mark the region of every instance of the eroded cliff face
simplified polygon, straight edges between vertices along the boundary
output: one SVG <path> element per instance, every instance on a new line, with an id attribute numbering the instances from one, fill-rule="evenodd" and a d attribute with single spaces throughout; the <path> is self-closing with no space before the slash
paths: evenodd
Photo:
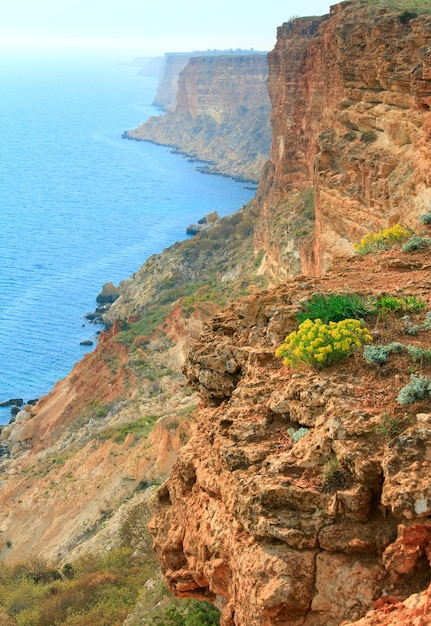
<path id="1" fill-rule="evenodd" d="M 275 282 L 298 273 L 317 275 L 329 268 L 334 257 L 352 255 L 351 243 L 366 233 L 399 222 L 416 227 L 418 215 L 430 211 L 431 195 L 430 109 L 431 103 L 431 15 L 403 16 L 402 9 L 352 2 L 332 6 L 329 17 L 295 19 L 279 27 L 276 47 L 269 55 L 268 88 L 272 104 L 273 139 L 270 158 L 261 179 L 257 199 L 262 221 L 256 230 L 256 247 L 266 252 L 264 270 Z M 314 217 L 312 203 L 308 203 L 308 219 L 304 219 L 304 204 L 301 194 L 308 190 L 314 190 Z"/>
<path id="2" fill-rule="evenodd" d="M 179 76 L 175 110 L 171 104 L 165 116 L 152 117 L 140 127 L 124 134 L 128 138 L 146 140 L 175 147 L 180 151 L 199 160 L 211 162 L 208 170 L 247 180 L 258 180 L 262 168 L 268 157 L 271 139 L 269 98 L 266 85 L 268 71 L 267 56 L 263 54 L 247 55 L 213 56 L 192 57 Z"/>
<path id="3" fill-rule="evenodd" d="M 400 389 L 408 382 L 412 364 L 400 354 L 381 367 L 364 362 L 361 350 L 341 364 L 320 371 L 307 368 L 298 371 L 284 366 L 273 354 L 288 332 L 296 328 L 295 314 L 310 294 L 335 292 L 348 284 L 350 290 L 374 297 L 387 291 L 389 285 L 397 285 L 397 294 L 424 298 L 430 308 L 430 253 L 387 252 L 375 258 L 360 257 L 335 263 L 334 271 L 322 279 L 301 277 L 262 294 L 236 301 L 214 318 L 190 352 L 185 371 L 191 384 L 200 392 L 201 406 L 189 442 L 182 450 L 169 480 L 160 488 L 155 516 L 150 525 L 154 544 L 168 584 L 178 596 L 212 600 L 222 609 L 222 626 L 272 625 L 299 626 L 337 626 L 350 624 L 374 608 L 361 624 L 428 624 L 431 618 L 426 591 L 431 579 L 431 490 L 431 406 L 429 396 L 405 408 L 395 400 Z M 374 319 L 372 330 L 381 342 L 406 341 L 401 317 Z M 429 331 L 415 337 L 415 346 L 429 346 Z M 431 367 L 423 361 L 419 373 L 430 377 Z M 386 621 L 389 611 L 394 621 Z"/>

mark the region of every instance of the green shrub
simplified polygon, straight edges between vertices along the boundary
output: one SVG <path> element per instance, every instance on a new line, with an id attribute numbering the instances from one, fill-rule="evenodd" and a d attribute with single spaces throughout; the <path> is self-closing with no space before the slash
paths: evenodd
<path id="1" fill-rule="evenodd" d="M 431 223 L 431 213 L 427 213 L 419 216 L 419 219 L 422 224 L 426 225 L 430 225 Z"/>
<path id="2" fill-rule="evenodd" d="M 384 295 L 378 299 L 377 305 L 378 309 L 382 309 L 391 312 L 395 312 L 399 311 L 403 309 L 403 301 L 399 298 L 394 296 L 388 295 Z"/>
<path id="3" fill-rule="evenodd" d="M 146 557 L 146 562 L 140 562 L 130 549 L 119 548 L 100 557 L 92 555 L 82 557 L 72 565 L 68 566 L 68 575 L 63 578 L 60 573 L 41 560 L 35 557 L 24 563 L 11 567 L 2 567 L 0 578 L 0 623 L 9 626 L 98 626 L 122 626 L 131 609 L 141 596 L 143 586 L 148 579 L 154 576 L 156 565 L 152 556 Z"/>
<path id="4" fill-rule="evenodd" d="M 413 361 L 431 361 L 431 350 L 422 348 L 418 346 L 409 345 L 405 345 L 399 342 L 393 342 L 387 345 L 365 345 L 363 351 L 364 360 L 371 364 L 380 365 L 385 362 L 390 354 L 406 351 Z"/>
<path id="5" fill-rule="evenodd" d="M 341 467 L 339 462 L 336 456 L 332 456 L 327 460 L 323 469 L 323 483 L 322 488 L 324 492 L 331 493 L 345 489 L 348 485 L 351 475 L 350 471 L 345 468 Z"/>
<path id="6" fill-rule="evenodd" d="M 241 237 L 245 237 L 250 236 L 253 232 L 254 228 L 254 224 L 249 220 L 243 220 L 238 224 L 236 228 L 236 232 L 237 236 Z"/>
<path id="7" fill-rule="evenodd" d="M 404 345 L 399 342 L 393 342 L 387 345 L 366 345 L 363 350 L 363 354 L 365 361 L 371 364 L 381 365 L 385 362 L 390 354 L 394 352 L 400 352 L 404 349 Z"/>
<path id="8" fill-rule="evenodd" d="M 297 442 L 306 435 L 309 431 L 309 429 L 305 427 L 301 427 L 297 429 L 291 428 L 288 429 L 289 436 L 290 435 L 295 443 Z"/>
<path id="9" fill-rule="evenodd" d="M 401 421 L 399 418 L 390 416 L 388 413 L 384 412 L 381 417 L 381 421 L 375 428 L 375 432 L 385 438 L 391 438 L 400 432 L 401 428 Z"/>
<path id="10" fill-rule="evenodd" d="M 397 18 L 402 24 L 407 24 L 410 20 L 415 18 L 417 17 L 417 13 L 406 10 L 404 12 L 397 16 Z"/>
<path id="11" fill-rule="evenodd" d="M 412 252 L 420 249 L 426 247 L 431 247 L 431 238 L 427 236 L 420 236 L 416 234 L 412 234 L 412 235 L 402 246 L 402 252 Z"/>
<path id="12" fill-rule="evenodd" d="M 140 418 L 136 421 L 131 423 L 125 424 L 115 429 L 110 429 L 100 433 L 99 434 L 100 439 L 105 440 L 112 439 L 116 444 L 121 444 L 126 440 L 127 435 L 132 434 L 134 435 L 136 439 L 141 439 L 147 436 L 151 431 L 155 423 L 159 418 L 161 416 L 155 415 L 148 415 Z"/>
<path id="13" fill-rule="evenodd" d="M 131 322 L 121 322 L 121 330 L 115 335 L 115 340 L 129 347 L 137 337 L 151 337 L 157 327 L 163 323 L 171 308 L 165 303 L 164 305 L 150 307 L 142 313 L 138 320 Z"/>
<path id="14" fill-rule="evenodd" d="M 303 201 L 303 205 L 302 216 L 308 220 L 315 221 L 315 193 L 313 187 L 308 187 L 302 190 L 299 197 Z"/>
<path id="15" fill-rule="evenodd" d="M 410 357 L 416 362 L 421 361 L 431 361 L 431 350 L 422 348 L 417 346 L 407 345 L 406 349 Z"/>
<path id="16" fill-rule="evenodd" d="M 412 235 L 412 231 L 398 224 L 397 224 L 389 228 L 382 229 L 376 233 L 369 233 L 362 238 L 359 243 L 353 246 L 356 253 L 363 255 L 380 251 L 387 250 L 404 241 Z"/>
<path id="17" fill-rule="evenodd" d="M 431 379 L 428 378 L 422 375 L 418 376 L 413 373 L 410 377 L 410 382 L 401 389 L 397 397 L 397 402 L 402 405 L 407 405 L 423 398 L 426 392 L 430 390 L 431 386 Z"/>
<path id="18" fill-rule="evenodd" d="M 373 313 L 376 309 L 376 303 L 374 299 L 370 298 L 366 298 L 355 293 L 336 293 L 334 294 L 314 294 L 309 301 L 304 304 L 303 310 L 296 314 L 296 320 L 300 323 L 308 319 L 312 320 L 321 319 L 324 323 L 341 321 L 345 319 L 359 319 L 368 314 Z"/>
<path id="19" fill-rule="evenodd" d="M 152 626 L 218 626 L 220 622 L 220 613 L 211 603 L 197 600 L 185 600 L 178 605 L 172 604 L 168 605 L 163 611 L 161 615 L 150 618 L 149 625 Z"/>
<path id="20" fill-rule="evenodd" d="M 380 8 L 399 10 L 404 12 L 396 17 L 403 23 L 407 22 L 415 16 L 416 16 L 416 12 L 426 13 L 430 12 L 431 8 L 429 4 L 429 0 L 368 0 L 369 5 Z M 414 15 L 409 14 L 411 11 L 415 11 Z M 405 17 L 406 12 L 408 15 Z"/>
<path id="21" fill-rule="evenodd" d="M 408 295 L 399 297 L 385 294 L 376 300 L 376 310 L 385 314 L 401 312 L 408 313 L 420 313 L 426 306 L 426 302 L 415 296 Z"/>
<path id="22" fill-rule="evenodd" d="M 276 350 L 276 356 L 283 358 L 283 363 L 294 367 L 305 364 L 320 368 L 336 363 L 348 356 L 368 341 L 373 341 L 369 329 L 362 327 L 358 320 L 350 319 L 325 324 L 319 319 L 313 320 L 308 319 L 301 323 L 298 329 L 286 337 L 285 342 Z"/>
<path id="23" fill-rule="evenodd" d="M 427 305 L 425 301 L 421 298 L 414 296 L 406 295 L 408 296 L 402 296 L 402 300 L 404 304 L 403 310 L 407 313 L 418 313 L 422 311 Z"/>
<path id="24" fill-rule="evenodd" d="M 411 321 L 410 316 L 404 316 L 403 320 L 404 322 L 404 332 L 409 335 L 417 335 L 421 331 L 431 331 L 431 312 L 427 312 L 425 318 L 424 322 L 417 324 L 413 324 Z"/>

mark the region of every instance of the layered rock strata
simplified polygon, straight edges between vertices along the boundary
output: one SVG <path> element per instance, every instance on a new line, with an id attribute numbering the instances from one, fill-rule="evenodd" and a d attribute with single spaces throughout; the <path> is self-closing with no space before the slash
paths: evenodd
<path id="1" fill-rule="evenodd" d="M 181 152 L 199 160 L 210 162 L 209 171 L 220 173 L 239 178 L 256 181 L 269 154 L 271 135 L 269 120 L 270 106 L 266 85 L 267 73 L 267 56 L 263 54 L 248 55 L 210 56 L 192 57 L 179 75 L 175 110 L 170 102 L 166 115 L 152 118 L 136 129 L 125 133 L 128 138 L 153 141 L 160 144 L 173 146 Z M 178 62 L 184 62 L 184 58 L 180 56 Z"/>
<path id="2" fill-rule="evenodd" d="M 273 138 L 270 158 L 261 177 L 257 202 L 261 217 L 256 233 L 256 247 L 266 253 L 266 272 L 275 282 L 298 273 L 317 275 L 329 267 L 334 257 L 352 255 L 351 243 L 367 232 L 399 222 L 415 227 L 420 214 L 429 212 L 431 204 L 431 115 L 431 15 L 405 11 L 395 3 L 389 4 L 346 2 L 332 6 L 329 17 L 294 19 L 279 28 L 276 46 L 268 56 L 269 69 L 268 88 L 272 104 L 272 120 Z M 307 190 L 314 190 L 314 200 L 308 203 L 309 220 L 304 220 L 304 204 L 299 196 Z M 285 232 L 280 232 L 280 221 Z"/>

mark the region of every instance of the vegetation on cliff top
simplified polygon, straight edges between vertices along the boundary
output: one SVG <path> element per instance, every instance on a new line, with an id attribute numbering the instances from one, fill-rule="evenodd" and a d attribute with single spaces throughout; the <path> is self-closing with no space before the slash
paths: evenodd
<path id="1" fill-rule="evenodd" d="M 290 333 L 276 351 L 276 356 L 282 358 L 285 365 L 296 366 L 306 364 L 321 368 L 338 362 L 350 355 L 364 344 L 373 340 L 369 330 L 359 321 L 366 317 L 370 318 L 379 316 L 384 318 L 393 313 L 418 314 L 426 307 L 426 302 L 415 296 L 405 295 L 400 297 L 384 294 L 379 297 L 367 297 L 354 293 L 315 294 L 303 304 L 302 309 L 295 316 L 300 324 L 298 330 Z M 391 352 L 399 352 L 405 349 L 417 361 L 427 359 L 431 361 L 431 351 L 411 346 L 405 346 L 399 342 L 393 342 L 387 346 L 364 346 L 364 359 L 370 363 L 384 363 Z M 408 315 L 404 317 L 406 334 L 414 334 L 413 329 L 428 329 L 430 322 L 427 314 L 425 321 L 418 325 L 413 325 Z"/>
<path id="2" fill-rule="evenodd" d="M 41 559 L 33 559 L 26 563 L 12 567 L 3 566 L 0 575 L 0 620 L 3 626 L 86 626 L 90 623 L 94 626 L 121 626 L 129 612 L 138 599 L 145 582 L 151 577 L 155 562 L 138 563 L 132 556 L 130 549 L 122 548 L 99 557 L 84 557 L 59 571 L 51 567 Z"/>
<path id="3" fill-rule="evenodd" d="M 391 227 L 382 229 L 376 233 L 368 233 L 360 240 L 359 244 L 354 244 L 354 249 L 357 254 L 367 254 L 389 249 L 402 242 L 406 241 L 413 233 L 413 231 L 398 224 Z"/>
<path id="4" fill-rule="evenodd" d="M 302 364 L 306 364 L 321 368 L 338 362 L 351 354 L 368 341 L 372 341 L 372 337 L 368 329 L 363 327 L 358 320 L 346 319 L 338 322 L 330 321 L 326 325 L 319 319 L 312 321 L 308 319 L 301 323 L 298 329 L 285 338 L 285 342 L 276 350 L 276 356 L 282 357 L 285 365 L 297 366 Z"/>
<path id="5" fill-rule="evenodd" d="M 406 11 L 400 16 L 400 21 L 403 22 L 418 16 L 416 14 L 407 12 L 412 11 L 418 11 L 422 13 L 431 11 L 429 0 L 368 0 L 368 3 L 372 6 L 380 8 L 388 8 L 398 10 L 402 10 Z"/>

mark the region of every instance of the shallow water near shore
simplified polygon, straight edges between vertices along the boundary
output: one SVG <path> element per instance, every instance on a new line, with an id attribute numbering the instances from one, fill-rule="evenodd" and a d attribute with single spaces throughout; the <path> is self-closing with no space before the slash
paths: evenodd
<path id="1" fill-rule="evenodd" d="M 129 59 L 19 55 L 1 51 L 0 56 L 0 81 L 5 87 L 0 104 L 2 130 L 0 137 L 0 402 L 11 398 L 33 399 L 48 392 L 90 348 L 81 346 L 80 341 L 94 340 L 98 328 L 84 319 L 84 314 L 95 309 L 95 298 L 106 281 L 118 282 L 134 273 L 149 256 L 186 237 L 185 228 L 213 210 L 224 216 L 235 211 L 255 195 L 250 185 L 219 176 L 208 176 L 198 171 L 199 163 L 194 163 L 164 147 L 121 139 L 122 132 L 137 125 L 157 112 L 151 105 L 158 79 L 140 76 L 136 66 L 118 63 Z M 10 418 L 10 407 L 0 409 L 0 423 L 7 423 Z"/>

